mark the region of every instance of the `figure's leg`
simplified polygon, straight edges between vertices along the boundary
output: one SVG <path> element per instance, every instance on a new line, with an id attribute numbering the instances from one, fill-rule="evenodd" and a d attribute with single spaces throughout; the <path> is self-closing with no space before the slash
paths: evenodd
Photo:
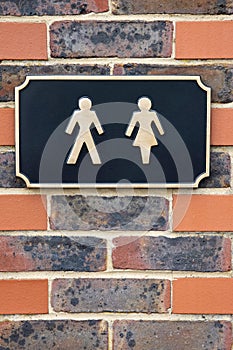
<path id="1" fill-rule="evenodd" d="M 142 163 L 145 164 L 149 164 L 150 158 L 151 147 L 142 147 L 144 146 L 140 147 L 141 155 L 142 159 Z"/>
<path id="2" fill-rule="evenodd" d="M 76 163 L 82 147 L 83 146 L 83 142 L 80 142 L 80 140 L 76 140 L 75 144 L 74 144 L 67 161 L 67 164 L 74 164 Z"/>
<path id="3" fill-rule="evenodd" d="M 87 138 L 89 139 L 85 141 L 87 147 L 91 158 L 94 165 L 95 164 L 101 164 L 101 161 L 99 156 L 95 145 L 93 140 L 91 136 Z"/>

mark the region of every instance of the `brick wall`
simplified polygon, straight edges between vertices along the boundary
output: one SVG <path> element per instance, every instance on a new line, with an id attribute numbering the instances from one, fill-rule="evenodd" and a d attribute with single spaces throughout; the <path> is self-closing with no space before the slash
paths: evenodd
<path id="1" fill-rule="evenodd" d="M 231 172 L 233 157 L 233 1 L 153 0 L 115 0 L 59 1 L 51 0 L 23 1 L 9 0 L 0 2 L 0 231 L 0 350 L 19 349 L 141 350 L 232 349 L 233 281 L 232 277 L 233 181 Z M 96 192 L 47 190 L 42 193 L 38 190 L 27 189 L 21 180 L 15 178 L 14 131 L 14 88 L 23 82 L 27 74 L 40 75 L 66 74 L 105 75 L 164 75 L 168 74 L 200 75 L 204 83 L 212 88 L 211 157 L 211 177 L 201 182 L 200 189 L 179 191 L 175 190 L 136 190 L 132 198 L 130 191 L 105 190 Z"/>

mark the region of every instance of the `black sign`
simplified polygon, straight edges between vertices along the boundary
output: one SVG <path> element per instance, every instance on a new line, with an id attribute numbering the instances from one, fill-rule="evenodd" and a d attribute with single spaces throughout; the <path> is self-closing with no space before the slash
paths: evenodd
<path id="1" fill-rule="evenodd" d="M 162 187 L 197 187 L 200 180 L 209 175 L 210 88 L 205 87 L 198 76 L 113 76 L 87 76 L 43 76 L 38 77 L 27 77 L 25 83 L 16 89 L 16 175 L 24 179 L 28 187 Z"/>

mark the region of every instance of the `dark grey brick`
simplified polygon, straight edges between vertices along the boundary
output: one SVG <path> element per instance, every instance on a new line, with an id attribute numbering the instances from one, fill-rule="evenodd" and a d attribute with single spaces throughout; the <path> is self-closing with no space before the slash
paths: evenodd
<path id="1" fill-rule="evenodd" d="M 146 279 L 91 279 L 85 278 L 83 279 L 58 279 L 53 282 L 52 291 L 52 305 L 55 311 L 76 312 L 132 312 L 155 313 L 167 313 L 170 306 L 170 281 L 166 280 Z"/>
<path id="2" fill-rule="evenodd" d="M 15 187 L 13 188 L 18 188 L 25 187 L 25 183 L 20 178 L 16 178 L 15 173 L 15 153 L 13 152 L 1 152 L 0 155 L 0 187 L 10 188 Z"/>
<path id="3" fill-rule="evenodd" d="M 78 195 L 76 196 L 61 196 L 52 196 L 51 203 L 51 209 L 50 224 L 52 229 L 59 230 L 150 230 L 154 231 L 159 230 L 166 230 L 168 226 L 169 212 L 169 202 L 165 198 L 159 197 L 141 197 L 137 196 L 131 197 L 106 197 L 90 196 L 86 197 Z"/>
<path id="4" fill-rule="evenodd" d="M 163 1 L 159 0 L 143 0 L 145 1 L 137 0 L 113 0 L 113 14 L 147 14 L 152 13 L 159 14 L 157 13 L 184 14 L 210 14 L 214 15 L 219 14 L 233 14 L 233 5 L 232 0 L 215 0 L 211 1 L 207 0 L 175 0 L 167 0 Z"/>
<path id="5" fill-rule="evenodd" d="M 50 39 L 51 53 L 52 57 L 60 57 L 64 58 L 71 57 L 144 57 L 170 57 L 172 50 L 172 38 L 173 26 L 171 22 L 161 21 L 148 22 L 138 21 L 126 21 L 122 22 L 112 21 L 107 22 L 99 21 L 66 21 L 62 22 L 56 22 L 51 25 L 50 30 Z"/>
<path id="6" fill-rule="evenodd" d="M 53 321 L 42 320 L 38 321 L 19 321 L 21 322 L 8 321 L 0 323 L 0 349 L 3 350 L 62 350 L 66 349 L 71 350 L 83 349 L 90 350 L 96 349 L 103 350 L 108 350 L 108 329 L 106 321 L 97 321 L 93 320 L 85 321 L 63 320 L 51 320 Z"/>
<path id="7" fill-rule="evenodd" d="M 105 240 L 93 237 L 65 237 L 55 236 L 51 237 L 45 236 L 41 237 L 11 236 L 4 236 L 0 236 L 0 271 L 56 271 L 101 271 L 106 269 L 106 244 Z"/>
<path id="8" fill-rule="evenodd" d="M 162 350 L 199 350 L 203 349 L 208 350 L 231 350 L 232 339 L 231 328 L 231 323 L 222 321 L 210 322 L 200 322 L 190 321 L 186 322 L 174 321 L 140 321 L 127 320 L 123 321 L 115 321 L 113 326 L 114 332 L 114 343 L 113 350 L 140 350 L 144 349 L 149 350 L 153 350 L 157 349 Z"/>
<path id="9" fill-rule="evenodd" d="M 231 242 L 229 238 L 225 238 L 218 236 L 210 236 L 200 237 L 180 237 L 176 238 L 160 237 L 119 237 L 113 240 L 115 247 L 113 250 L 113 264 L 114 268 L 121 269 L 150 270 L 166 270 L 189 271 L 214 272 L 215 271 L 231 271 Z"/>
<path id="10" fill-rule="evenodd" d="M 0 5 L 0 15 L 32 16 L 35 15 L 71 15 L 84 14 L 92 12 L 104 12 L 108 10 L 108 0 L 45 0 L 35 0 L 31 1 L 25 0 L 21 1 L 17 0 L 1 0 Z"/>
<path id="11" fill-rule="evenodd" d="M 14 100 L 14 88 L 19 85 L 23 83 L 27 75 L 34 75 L 38 76 L 42 75 L 46 76 L 55 75 L 106 75 L 110 74 L 110 69 L 108 66 L 94 65 L 83 65 L 69 64 L 63 65 L 58 64 L 54 65 L 28 66 L 18 66 L 0 65 L 0 102 L 9 101 Z"/>
<path id="12" fill-rule="evenodd" d="M 211 87 L 212 91 L 212 102 L 224 102 L 224 103 L 233 101 L 233 70 L 232 66 L 224 65 L 221 66 L 217 65 L 202 65 L 182 66 L 172 65 L 168 66 L 160 65 L 133 64 L 132 64 L 128 64 L 124 65 L 115 65 L 114 74 L 119 75 L 186 75 L 199 75 L 205 85 Z"/>
<path id="13" fill-rule="evenodd" d="M 231 159 L 229 154 L 228 153 L 220 152 L 211 152 L 210 157 L 210 177 L 202 180 L 199 185 L 199 187 L 206 188 L 213 188 L 230 187 L 231 177 Z"/>

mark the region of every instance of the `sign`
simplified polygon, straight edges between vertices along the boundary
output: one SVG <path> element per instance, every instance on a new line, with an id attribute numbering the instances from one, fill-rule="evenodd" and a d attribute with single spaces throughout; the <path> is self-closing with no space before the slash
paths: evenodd
<path id="1" fill-rule="evenodd" d="M 209 176 L 210 126 L 210 88 L 203 84 L 199 76 L 28 76 L 23 84 L 16 88 L 16 175 L 22 178 L 29 187 L 65 187 L 69 188 L 94 187 L 118 187 L 161 188 L 196 187 L 203 178 Z"/>

